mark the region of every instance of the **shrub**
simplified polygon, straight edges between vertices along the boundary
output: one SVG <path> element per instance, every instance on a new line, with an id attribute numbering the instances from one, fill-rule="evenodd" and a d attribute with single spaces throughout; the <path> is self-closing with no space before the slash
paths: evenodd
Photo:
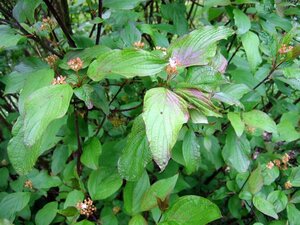
<path id="1" fill-rule="evenodd" d="M 2 97 L 0 103 L 0 177 L 0 224 L 121 224 L 200 225 L 212 222 L 216 224 L 298 225 L 300 216 L 300 169 L 299 164 L 300 116 L 299 21 L 300 9 L 297 1 L 249 0 L 224 1 L 174 0 L 110 0 L 88 1 L 46 0 L 1 0 L 0 5 L 0 50 L 1 64 L 0 89 Z"/>

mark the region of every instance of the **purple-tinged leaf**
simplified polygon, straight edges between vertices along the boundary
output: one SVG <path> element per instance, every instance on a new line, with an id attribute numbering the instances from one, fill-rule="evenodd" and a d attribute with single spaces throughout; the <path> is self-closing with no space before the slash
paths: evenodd
<path id="1" fill-rule="evenodd" d="M 217 41 L 224 39 L 233 34 L 232 30 L 228 28 L 222 27 L 205 26 L 200 29 L 194 31 L 189 34 L 184 36 L 180 39 L 172 43 L 168 51 L 169 55 L 177 60 L 181 66 L 188 67 L 194 65 L 204 65 L 208 64 L 210 58 L 214 56 L 216 52 L 216 45 Z"/>
<path id="2" fill-rule="evenodd" d="M 145 96 L 144 101 L 144 109 L 143 118 L 145 122 L 146 128 L 146 132 L 147 136 L 150 146 L 150 150 L 152 154 L 154 161 L 157 163 L 161 170 L 164 170 L 171 156 L 171 150 L 175 143 L 176 143 L 179 132 L 183 124 L 187 122 L 189 118 L 189 115 L 187 109 L 187 104 L 182 98 L 171 91 L 164 88 L 160 87 L 158 88 L 154 88 L 148 91 Z"/>

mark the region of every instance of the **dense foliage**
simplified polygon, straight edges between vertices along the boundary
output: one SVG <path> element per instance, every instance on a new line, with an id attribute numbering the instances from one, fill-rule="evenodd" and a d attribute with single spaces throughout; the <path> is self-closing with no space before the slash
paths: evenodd
<path id="1" fill-rule="evenodd" d="M 142 225 L 151 224 L 170 225 L 239 224 L 272 225 L 300 225 L 300 63 L 300 31 L 299 27 L 300 11 L 299 1 L 268 0 L 140 0 L 0 0 L 0 198 L 0 224 L 73 224 L 82 225 L 97 224 L 112 225 L 119 224 Z"/>

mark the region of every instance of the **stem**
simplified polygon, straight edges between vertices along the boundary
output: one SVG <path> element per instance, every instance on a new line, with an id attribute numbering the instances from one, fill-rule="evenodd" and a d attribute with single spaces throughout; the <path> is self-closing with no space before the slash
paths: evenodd
<path id="1" fill-rule="evenodd" d="M 192 12 L 196 3 L 198 3 L 196 1 L 192 1 L 192 4 L 187 16 L 187 20 L 189 20 L 192 14 Z"/>
<path id="2" fill-rule="evenodd" d="M 100 23 L 98 23 L 97 28 L 96 44 L 97 45 L 99 44 L 100 40 L 101 30 L 102 26 L 102 22 Z M 102 14 L 103 8 L 102 0 L 99 0 L 98 7 L 98 17 L 101 18 L 102 18 Z"/>
<path id="3" fill-rule="evenodd" d="M 80 160 L 80 159 L 82 152 L 82 147 L 80 134 L 79 130 L 78 115 L 77 109 L 75 103 L 74 106 L 74 114 L 75 130 L 77 141 L 78 148 L 76 153 L 77 159 L 77 170 L 78 176 L 80 176 L 82 171 L 82 166 Z"/>
<path id="4" fill-rule="evenodd" d="M 272 68 L 267 76 L 254 87 L 253 90 L 257 89 L 257 88 L 271 77 L 273 73 L 284 61 L 283 61 L 278 64 L 277 65 L 273 64 Z"/>
<path id="5" fill-rule="evenodd" d="M 121 91 L 125 85 L 126 85 L 127 81 L 124 81 L 122 85 L 120 87 L 117 92 L 113 97 L 111 101 L 110 100 L 109 105 L 111 105 Z"/>
<path id="6" fill-rule="evenodd" d="M 66 37 L 68 41 L 68 43 L 71 47 L 76 48 L 76 45 L 69 32 L 68 29 L 65 24 L 61 19 L 59 15 L 57 13 L 53 6 L 49 1 L 50 0 L 43 0 L 47 6 L 50 11 L 53 15 L 57 21 L 62 30 Z"/>
<path id="7" fill-rule="evenodd" d="M 228 61 L 228 66 L 232 60 L 240 48 L 241 46 L 241 44 L 237 46 L 236 49 Z"/>
<path id="8" fill-rule="evenodd" d="M 103 126 L 104 123 L 106 119 L 106 115 L 104 113 L 104 116 L 101 122 L 97 128 L 97 129 L 94 136 L 97 136 L 99 132 Z"/>

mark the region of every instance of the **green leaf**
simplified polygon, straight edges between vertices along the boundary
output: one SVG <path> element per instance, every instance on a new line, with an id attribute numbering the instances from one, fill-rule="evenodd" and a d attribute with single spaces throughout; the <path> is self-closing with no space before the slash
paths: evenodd
<path id="1" fill-rule="evenodd" d="M 245 125 L 243 121 L 241 120 L 240 113 L 229 112 L 228 114 L 228 118 L 231 124 L 234 129 L 237 136 L 239 137 L 243 134 L 245 127 Z"/>
<path id="2" fill-rule="evenodd" d="M 187 171 L 187 174 L 192 174 L 190 173 L 196 172 L 199 166 L 201 157 L 200 154 L 200 146 L 197 138 L 193 130 L 189 129 L 185 135 L 183 140 L 182 151 L 183 156 L 185 163 L 185 167 Z"/>
<path id="3" fill-rule="evenodd" d="M 300 187 L 300 166 L 292 168 L 292 171 L 289 177 L 289 181 L 291 182 L 292 186 L 296 187 Z"/>
<path id="4" fill-rule="evenodd" d="M 201 89 L 211 92 L 217 90 L 221 85 L 226 83 L 227 82 L 225 78 L 217 70 L 210 66 L 192 66 L 194 67 L 189 67 L 187 70 L 186 78 L 186 82 L 190 84 L 195 85 Z"/>
<path id="5" fill-rule="evenodd" d="M 92 60 L 96 58 L 106 52 L 110 51 L 110 49 L 109 48 L 102 45 L 95 45 L 95 46 L 88 48 L 86 48 L 82 50 L 78 50 L 68 51 L 59 65 L 59 67 L 66 70 L 70 69 L 70 67 L 68 65 L 68 61 L 75 58 L 79 57 L 83 62 L 83 68 L 85 68 L 89 66 Z"/>
<path id="6" fill-rule="evenodd" d="M 134 215 L 140 212 L 141 212 L 141 201 L 143 196 L 146 191 L 150 187 L 150 183 L 149 178 L 146 172 L 144 172 L 140 178 L 137 181 L 133 182 L 127 182 L 123 192 L 124 206 L 124 208 L 129 215 Z"/>
<path id="7" fill-rule="evenodd" d="M 243 34 L 247 32 L 251 27 L 251 23 L 249 18 L 244 12 L 239 9 L 235 9 L 233 10 L 235 25 L 237 26 L 238 30 L 237 29 L 237 34 Z"/>
<path id="8" fill-rule="evenodd" d="M 245 135 L 242 135 L 240 138 L 236 136 L 235 132 L 231 129 L 230 129 L 226 137 L 226 142 L 222 152 L 223 157 L 226 163 L 230 166 L 231 166 L 239 172 L 245 172 L 247 171 L 250 164 L 250 144 Z"/>
<path id="9" fill-rule="evenodd" d="M 140 41 L 141 41 L 141 33 L 136 27 L 133 23 L 130 23 L 125 26 L 125 28 L 121 31 L 120 36 L 121 39 L 124 43 L 124 47 L 133 47 L 134 43 Z"/>
<path id="10" fill-rule="evenodd" d="M 181 89 L 176 89 L 175 92 L 183 98 L 189 103 L 197 110 L 204 114 L 206 116 L 213 116 L 218 117 L 222 116 L 218 113 L 218 108 L 213 104 L 208 95 L 202 92 L 197 89 L 191 88 L 179 88 Z"/>
<path id="11" fill-rule="evenodd" d="M 101 211 L 100 217 L 101 219 L 101 223 L 104 224 L 115 225 L 119 225 L 119 223 L 117 217 L 115 216 L 111 207 L 105 206 Z"/>
<path id="12" fill-rule="evenodd" d="M 146 1 L 144 0 L 104 0 L 103 2 L 103 6 L 108 8 L 117 9 L 124 9 L 129 10 L 127 9 L 132 9 L 140 3 Z"/>
<path id="13" fill-rule="evenodd" d="M 58 205 L 58 203 L 56 202 L 48 202 L 43 208 L 38 211 L 36 215 L 35 220 L 36 225 L 47 225 L 51 224 L 51 223 L 55 217 L 57 213 Z"/>
<path id="14" fill-rule="evenodd" d="M 245 124 L 250 127 L 259 129 L 265 131 L 270 132 L 276 134 L 277 132 L 277 128 L 275 123 L 271 117 L 270 117 L 265 113 L 261 111 L 257 110 L 253 110 L 251 111 L 242 113 L 242 117 Z"/>
<path id="15" fill-rule="evenodd" d="M 142 215 L 138 214 L 131 218 L 130 222 L 129 220 L 129 225 L 148 225 L 147 221 L 145 219 Z"/>
<path id="16" fill-rule="evenodd" d="M 9 221 L 10 220 L 4 219 L 0 219 L 0 224 L 3 225 L 15 225 Z"/>
<path id="17" fill-rule="evenodd" d="M 257 67 L 262 61 L 262 59 L 259 50 L 259 40 L 258 36 L 254 33 L 250 31 L 246 32 L 248 33 L 243 34 L 241 38 L 242 44 L 245 50 L 248 62 L 252 71 L 255 71 Z"/>
<path id="18" fill-rule="evenodd" d="M 21 115 L 23 115 L 24 111 L 24 105 L 27 98 L 32 94 L 39 89 L 50 85 L 52 80 L 53 80 L 54 75 L 54 71 L 51 69 L 45 68 L 47 69 L 42 69 L 31 72 L 30 73 L 27 77 L 22 90 L 20 94 L 18 105 L 19 110 Z"/>
<path id="19" fill-rule="evenodd" d="M 83 220 L 74 224 L 75 225 L 93 225 L 96 224 L 88 220 Z"/>
<path id="20" fill-rule="evenodd" d="M 229 36 L 233 34 L 233 32 L 231 29 L 220 26 L 221 27 L 205 26 L 193 31 L 172 43 L 168 49 L 168 54 L 172 56 L 170 57 L 176 60 L 180 66 L 188 67 L 194 65 L 204 65 L 208 64 L 210 58 L 214 56 L 216 52 L 216 42 L 220 40 L 225 39 Z"/>
<path id="21" fill-rule="evenodd" d="M 16 213 L 21 211 L 22 210 L 28 205 L 31 195 L 31 193 L 27 192 L 17 192 L 6 195 L 1 201 L 0 204 L 0 218 L 5 218 L 11 220 L 13 220 Z"/>
<path id="22" fill-rule="evenodd" d="M 260 166 L 258 166 L 255 170 L 251 172 L 250 176 L 245 186 L 244 190 L 248 191 L 249 192 L 253 195 L 254 195 L 259 192 L 262 188 L 264 184 L 263 182 L 264 182 Z"/>
<path id="23" fill-rule="evenodd" d="M 159 58 L 152 53 L 143 50 L 129 49 L 123 50 L 112 50 L 101 55 L 94 61 L 90 65 L 87 73 L 90 78 L 95 81 L 99 81 L 110 75 L 114 74 L 118 74 L 123 76 L 127 78 L 131 78 L 137 76 L 150 76 L 155 75 L 162 71 L 167 64 L 165 60 Z"/>
<path id="24" fill-rule="evenodd" d="M 138 116 L 135 120 L 130 134 L 128 136 L 126 145 L 123 150 L 122 154 L 118 162 L 118 170 L 121 176 L 125 179 L 129 181 L 134 181 L 138 179 L 143 173 L 145 167 L 152 159 L 146 135 L 144 122 L 141 116 Z"/>
<path id="25" fill-rule="evenodd" d="M 266 185 L 270 185 L 279 177 L 280 173 L 279 168 L 275 166 L 271 169 L 270 169 L 265 165 L 267 164 L 263 164 L 262 167 L 263 168 L 262 171 L 262 175 L 264 180 L 264 184 Z"/>
<path id="26" fill-rule="evenodd" d="M 287 215 L 289 223 L 289 225 L 299 225 L 300 212 L 296 207 L 294 204 L 288 204 L 287 207 Z"/>
<path id="27" fill-rule="evenodd" d="M 154 183 L 144 194 L 141 203 L 141 211 L 147 211 L 157 206 L 157 201 L 158 197 L 161 201 L 164 201 L 172 192 L 176 184 L 178 178 L 178 174 L 166 179 L 162 179 Z"/>
<path id="28" fill-rule="evenodd" d="M 277 126 L 278 132 L 281 140 L 289 142 L 296 141 L 294 140 L 300 139 L 300 132 L 295 129 L 300 118 L 299 113 L 295 111 L 289 111 L 291 112 L 283 113 L 281 117 L 280 122 Z"/>
<path id="29" fill-rule="evenodd" d="M 15 30 L 8 26 L 4 25 L 0 25 L 0 34 L 1 38 L 0 47 L 0 53 L 1 51 L 1 50 L 7 48 L 11 47 L 16 46 L 22 37 L 21 35 L 17 34 L 17 32 L 15 32 Z"/>
<path id="30" fill-rule="evenodd" d="M 100 156 L 102 151 L 102 147 L 100 142 L 97 137 L 93 137 L 84 144 L 83 148 L 83 152 L 81 156 L 80 160 L 83 164 L 89 168 L 96 170 L 99 166 L 99 156 Z"/>
<path id="31" fill-rule="evenodd" d="M 33 146 L 29 147 L 24 144 L 24 132 L 22 128 L 10 141 L 7 148 L 9 159 L 17 173 L 21 174 L 22 175 L 27 173 L 31 170 L 40 154 L 41 154 L 41 141 L 36 142 Z"/>
<path id="32" fill-rule="evenodd" d="M 120 188 L 122 184 L 122 180 L 119 175 L 117 171 L 110 168 L 102 167 L 97 170 L 93 171 L 90 175 L 88 181 L 88 187 L 89 193 L 90 195 L 93 200 L 101 200 L 107 198 L 117 192 L 119 188 Z"/>
<path id="33" fill-rule="evenodd" d="M 188 31 L 188 23 L 185 15 L 186 11 L 185 3 L 183 2 L 169 2 L 171 3 L 161 5 L 161 14 L 164 19 L 171 20 L 173 23 L 174 28 L 175 26 L 175 33 L 179 35 L 182 35 L 187 33 Z"/>
<path id="34" fill-rule="evenodd" d="M 85 102 L 85 106 L 86 105 L 88 109 L 92 109 L 93 108 L 92 99 L 92 93 L 94 92 L 94 88 L 90 85 L 89 84 L 85 84 L 80 87 L 74 90 L 74 94 L 81 100 Z"/>
<path id="35" fill-rule="evenodd" d="M 295 204 L 300 203 L 300 191 L 296 191 L 293 195 L 290 201 L 290 203 L 297 203 Z"/>
<path id="36" fill-rule="evenodd" d="M 39 5 L 42 1 L 40 0 L 18 0 L 18 2 L 17 3 L 13 9 L 13 16 L 21 23 L 26 22 L 27 18 L 30 22 L 34 22 L 34 14 L 35 10 Z"/>
<path id="37" fill-rule="evenodd" d="M 79 213 L 77 208 L 73 206 L 74 207 L 70 206 L 72 207 L 68 207 L 64 209 L 62 209 L 57 212 L 58 213 L 66 217 L 72 217 L 78 215 Z"/>
<path id="38" fill-rule="evenodd" d="M 254 206 L 261 212 L 264 214 L 269 216 L 275 219 L 278 219 L 278 216 L 275 210 L 275 208 L 273 204 L 263 198 L 259 196 L 254 196 L 253 201 Z"/>
<path id="39" fill-rule="evenodd" d="M 52 187 L 56 187 L 60 185 L 61 183 L 61 181 L 59 177 L 55 176 L 49 176 L 47 172 L 48 171 L 40 171 L 36 176 L 32 176 L 28 175 L 28 177 L 32 182 L 34 188 L 39 189 L 48 189 Z"/>
<path id="40" fill-rule="evenodd" d="M 213 203 L 207 199 L 197 196 L 189 195 L 191 196 L 185 196 L 181 197 L 174 202 L 172 206 L 168 209 L 164 215 L 164 222 L 171 225 L 173 221 L 173 223 L 180 225 L 187 225 L 185 224 L 194 225 L 205 225 L 209 223 L 222 217 L 221 213 L 218 207 Z"/>
<path id="41" fill-rule="evenodd" d="M 63 208 L 66 209 L 69 207 L 76 207 L 76 205 L 78 202 L 82 202 L 84 198 L 84 194 L 81 191 L 77 190 L 72 190 L 74 191 L 69 192 L 65 201 L 64 204 Z M 77 212 L 78 212 L 77 208 L 76 211 Z M 70 211 L 72 211 L 71 209 Z"/>
<path id="42" fill-rule="evenodd" d="M 188 118 L 187 104 L 183 99 L 174 93 L 164 88 L 160 87 L 158 88 L 154 88 L 146 92 L 144 99 L 144 109 L 143 118 L 145 122 L 146 130 L 147 137 L 150 144 L 150 149 L 155 162 L 157 163 L 161 170 L 164 170 L 171 156 L 171 150 L 175 143 L 180 130 L 183 124 L 187 122 Z"/>
<path id="43" fill-rule="evenodd" d="M 204 1 L 204 6 L 209 8 L 211 7 L 224 6 L 231 5 L 231 4 L 230 0 L 211 0 L 209 1 Z"/>
<path id="44" fill-rule="evenodd" d="M 22 89 L 27 78 L 29 74 L 27 73 L 20 73 L 15 71 L 3 77 L 0 81 L 4 83 L 5 85 L 5 94 L 12 94 L 16 93 Z"/>
<path id="45" fill-rule="evenodd" d="M 278 213 L 282 211 L 286 208 L 288 201 L 288 199 L 286 195 L 283 191 L 278 190 L 270 193 L 267 198 L 267 201 L 271 202 L 274 206 L 275 207 L 275 211 Z"/>
<path id="46" fill-rule="evenodd" d="M 68 85 L 54 85 L 42 88 L 38 90 L 32 94 L 26 99 L 24 109 L 24 141 L 25 145 L 29 146 L 33 146 L 41 137 L 48 126 L 53 120 L 63 117 L 67 111 L 69 107 L 69 105 L 73 92 L 72 88 Z"/>

